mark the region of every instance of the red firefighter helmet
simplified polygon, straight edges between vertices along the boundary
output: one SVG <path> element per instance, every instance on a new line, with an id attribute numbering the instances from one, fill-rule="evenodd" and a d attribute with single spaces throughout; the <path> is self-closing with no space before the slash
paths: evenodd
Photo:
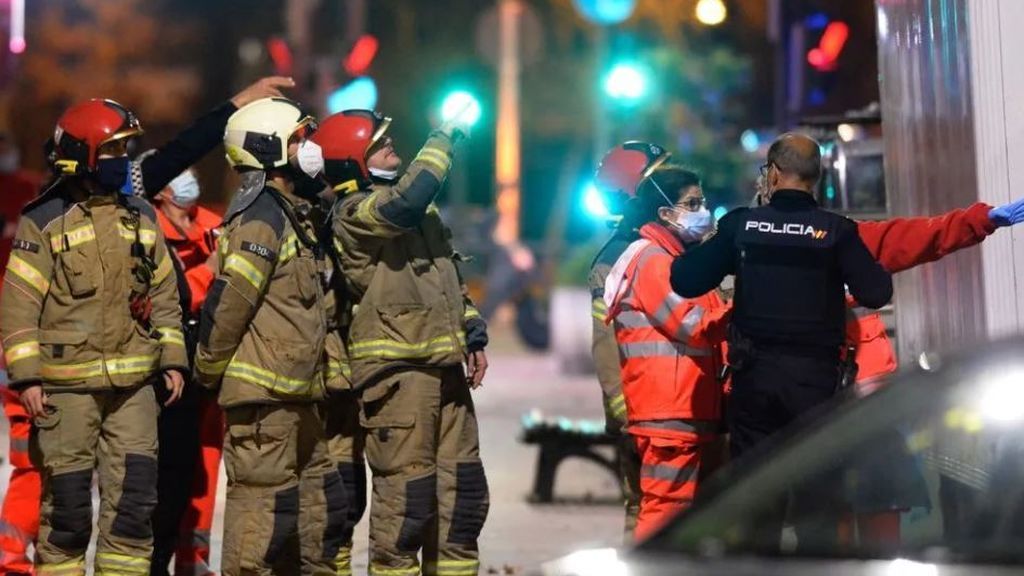
<path id="1" fill-rule="evenodd" d="M 603 157 L 594 177 L 595 186 L 601 194 L 610 213 L 614 215 L 621 215 L 628 201 L 635 197 L 642 182 L 653 173 L 656 168 L 666 162 L 672 155 L 663 148 L 655 144 L 638 141 L 628 141 L 611 149 Z"/>
<path id="2" fill-rule="evenodd" d="M 104 144 L 141 135 L 143 131 L 136 115 L 119 103 L 106 99 L 91 99 L 72 106 L 58 119 L 53 138 L 53 155 L 52 162 L 59 173 L 70 175 L 82 173 L 96 169 L 98 150 Z"/>
<path id="3" fill-rule="evenodd" d="M 365 162 L 372 147 L 381 140 L 391 123 L 392 119 L 372 110 L 347 110 L 328 117 L 320 123 L 318 131 L 310 138 L 322 148 L 324 160 L 324 177 L 333 187 L 352 182 L 361 187 L 363 183 L 370 180 L 370 172 Z"/>

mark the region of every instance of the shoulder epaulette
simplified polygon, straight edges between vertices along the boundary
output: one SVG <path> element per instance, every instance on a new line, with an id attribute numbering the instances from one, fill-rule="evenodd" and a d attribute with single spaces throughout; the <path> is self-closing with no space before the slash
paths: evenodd
<path id="1" fill-rule="evenodd" d="M 48 224 L 63 214 L 68 204 L 63 186 L 59 185 L 44 188 L 44 192 L 28 203 L 22 210 L 21 214 L 35 223 L 37 227 L 41 230 Z"/>
<path id="2" fill-rule="evenodd" d="M 239 222 L 243 224 L 254 221 L 258 221 L 266 223 L 275 233 L 279 237 L 283 236 L 285 228 L 286 217 L 281 206 L 275 201 L 270 192 L 265 188 L 252 203 L 241 211 L 238 217 L 242 219 Z"/>

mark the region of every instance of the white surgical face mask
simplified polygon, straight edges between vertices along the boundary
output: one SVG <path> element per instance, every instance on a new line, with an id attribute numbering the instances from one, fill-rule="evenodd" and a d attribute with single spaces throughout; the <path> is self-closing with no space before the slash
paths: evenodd
<path id="1" fill-rule="evenodd" d="M 176 205 L 183 208 L 190 208 L 196 203 L 200 193 L 199 183 L 191 171 L 185 171 L 169 183 L 172 193 L 171 201 Z"/>
<path id="2" fill-rule="evenodd" d="M 699 242 L 710 232 L 714 229 L 715 224 L 711 213 L 705 206 L 699 210 L 695 212 L 685 210 L 677 209 L 677 216 L 673 227 L 681 240 L 685 243 Z"/>
<path id="3" fill-rule="evenodd" d="M 311 178 L 316 178 L 321 174 L 324 168 L 324 161 L 322 149 L 319 145 L 310 140 L 303 140 L 299 145 L 296 155 L 296 159 L 300 170 Z"/>
<path id="4" fill-rule="evenodd" d="M 370 167 L 369 170 L 372 176 L 379 179 L 388 181 L 392 181 L 397 179 L 398 175 L 398 170 L 384 170 L 376 168 Z"/>

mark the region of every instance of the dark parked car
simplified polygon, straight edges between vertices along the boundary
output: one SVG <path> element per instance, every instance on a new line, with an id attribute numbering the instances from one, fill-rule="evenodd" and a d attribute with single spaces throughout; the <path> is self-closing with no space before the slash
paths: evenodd
<path id="1" fill-rule="evenodd" d="M 601 549 L 578 552 L 542 567 L 544 576 L 751 575 L 853 575 L 920 576 L 1024 574 L 1024 338 L 991 343 L 960 354 L 922 356 L 919 367 L 901 374 L 876 392 L 858 400 L 847 399 L 816 414 L 796 430 L 714 477 L 695 505 L 647 541 L 630 550 Z M 888 522 L 888 528 L 880 532 L 870 526 L 873 519 Z"/>

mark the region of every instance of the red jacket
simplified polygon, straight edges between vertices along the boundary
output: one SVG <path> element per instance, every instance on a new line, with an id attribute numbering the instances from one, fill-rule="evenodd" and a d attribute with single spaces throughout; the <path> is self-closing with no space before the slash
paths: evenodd
<path id="1" fill-rule="evenodd" d="M 156 210 L 159 223 L 168 242 L 175 251 L 182 263 L 191 294 L 191 313 L 198 314 L 205 300 L 206 295 L 215 277 L 213 271 L 205 265 L 207 260 L 216 250 L 216 236 L 214 232 L 222 223 L 221 217 L 212 211 L 199 206 L 194 206 L 192 216 L 192 227 L 188 230 L 181 230 L 168 219 L 160 209 Z"/>
<path id="2" fill-rule="evenodd" d="M 859 234 L 872 255 L 887 271 L 894 273 L 937 260 L 955 251 L 978 244 L 997 229 L 988 216 L 991 206 L 983 203 L 977 203 L 968 208 L 956 210 L 934 217 L 900 218 L 874 222 L 858 222 Z M 859 367 L 857 382 L 864 382 L 895 372 L 897 364 L 892 344 L 885 331 L 885 325 L 879 313 L 857 306 L 850 298 L 851 318 L 847 325 L 847 341 L 857 347 L 856 360 Z"/>
<path id="3" fill-rule="evenodd" d="M 721 416 L 721 387 L 717 380 L 720 363 L 720 343 L 724 341 L 726 320 L 729 309 L 714 291 L 694 299 L 684 299 L 673 292 L 669 282 L 671 262 L 684 251 L 681 242 L 669 231 L 657 224 L 647 224 L 641 230 L 641 239 L 631 245 L 611 270 L 605 292 L 609 306 L 608 321 L 614 323 L 619 348 L 623 390 L 631 432 L 644 434 L 650 421 L 692 421 L 694 432 L 703 432 L 702 424 L 717 421 Z"/>

